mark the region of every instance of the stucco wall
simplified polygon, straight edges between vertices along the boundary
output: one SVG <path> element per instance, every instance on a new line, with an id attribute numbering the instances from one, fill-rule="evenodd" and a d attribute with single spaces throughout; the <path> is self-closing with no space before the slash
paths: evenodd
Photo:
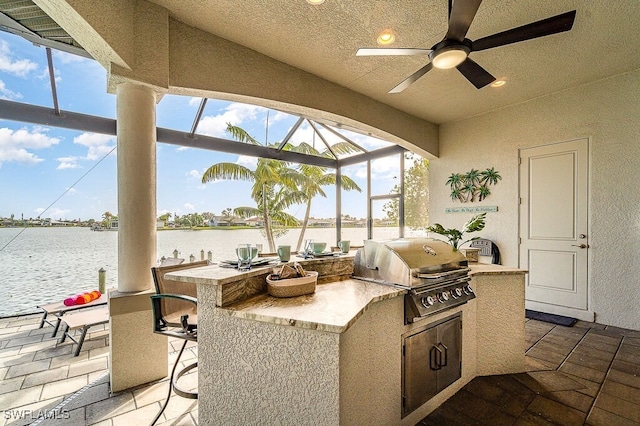
<path id="1" fill-rule="evenodd" d="M 481 235 L 495 241 L 501 249 L 503 265 L 518 266 L 518 149 L 587 137 L 590 141 L 589 257 L 590 310 L 595 311 L 598 323 L 640 330 L 640 316 L 637 309 L 640 304 L 640 195 L 636 175 L 640 167 L 640 69 L 631 72 L 468 119 L 443 125 L 440 129 L 440 158 L 432 161 L 430 190 L 431 204 L 430 223 L 441 222 L 445 227 L 462 225 L 471 214 L 445 214 L 445 207 L 479 205 L 498 206 L 499 212 L 488 214 L 487 225 Z M 492 194 L 481 203 L 463 204 L 451 202 L 446 181 L 451 172 L 463 173 L 472 168 L 483 170 L 488 167 L 495 167 L 504 179 L 492 188 Z"/>

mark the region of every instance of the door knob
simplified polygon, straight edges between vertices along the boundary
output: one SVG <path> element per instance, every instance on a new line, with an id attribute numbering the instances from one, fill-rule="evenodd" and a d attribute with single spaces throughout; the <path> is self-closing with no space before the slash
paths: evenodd
<path id="1" fill-rule="evenodd" d="M 578 248 L 584 249 L 588 247 L 588 245 L 584 244 L 580 244 L 578 245 L 573 245 L 571 246 L 580 247 Z"/>

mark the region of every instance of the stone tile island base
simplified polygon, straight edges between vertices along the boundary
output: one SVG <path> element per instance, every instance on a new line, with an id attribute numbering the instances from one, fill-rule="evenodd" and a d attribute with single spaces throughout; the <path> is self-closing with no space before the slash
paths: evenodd
<path id="1" fill-rule="evenodd" d="M 256 269 L 244 274 L 212 266 L 167 274 L 166 278 L 196 283 L 198 288 L 199 320 L 199 419 L 202 424 L 232 424 L 240 421 L 245 424 L 346 425 L 380 424 L 389 425 L 414 425 L 477 375 L 525 372 L 524 346 L 524 271 L 499 267 L 474 267 L 472 283 L 478 297 L 464 305 L 408 325 L 404 324 L 404 290 L 347 278 L 344 274 L 335 275 L 336 280 L 318 284 L 315 294 L 284 299 L 274 298 L 254 286 L 251 296 L 226 305 L 219 303 L 227 285 L 237 288 L 237 281 L 255 282 L 263 279 L 269 271 Z M 458 312 L 462 313 L 462 377 L 414 411 L 402 418 L 402 334 L 440 320 Z M 352 262 L 353 256 L 334 260 L 318 260 L 304 265 L 306 270 L 326 269 L 332 261 L 336 267 L 344 267 L 338 262 Z"/>

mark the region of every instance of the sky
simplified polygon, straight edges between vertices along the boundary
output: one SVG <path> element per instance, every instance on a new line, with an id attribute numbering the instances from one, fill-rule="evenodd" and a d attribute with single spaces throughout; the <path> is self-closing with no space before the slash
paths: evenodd
<path id="1" fill-rule="evenodd" d="M 116 140 L 113 136 L 0 120 L 0 217 L 35 218 L 99 220 L 106 211 L 117 215 Z M 209 212 L 219 215 L 224 209 L 255 205 L 250 196 L 250 182 L 219 181 L 203 184 L 201 178 L 206 169 L 219 162 L 232 162 L 254 169 L 257 158 L 157 143 L 157 202 L 158 216 L 168 212 L 180 215 L 197 212 Z M 36 46 L 18 36 L 0 31 L 0 99 L 54 108 L 45 48 Z M 106 72 L 98 62 L 59 51 L 52 50 L 59 109 L 114 119 L 116 115 L 116 96 L 106 92 Z M 233 139 L 226 131 L 227 122 L 241 127 L 261 143 L 281 142 L 298 117 L 253 105 L 209 99 L 197 128 L 197 133 L 228 139 Z M 157 126 L 187 132 L 191 130 L 201 99 L 166 94 L 157 105 Z M 356 181 L 363 191 L 343 193 L 342 212 L 358 218 L 366 218 L 366 163 L 343 168 L 343 173 Z M 398 181 L 399 165 L 397 156 L 372 161 L 372 195 L 388 194 Z M 328 198 L 315 198 L 312 204 L 311 216 L 318 218 L 335 217 L 335 191 L 333 187 L 324 187 Z M 325 149 L 318 137 L 314 139 L 312 130 L 306 122 L 294 135 L 292 143 L 306 142 L 321 150 Z M 387 142 L 355 133 L 341 132 L 367 150 L 388 146 Z M 304 206 L 294 206 L 288 211 L 300 219 L 304 216 Z M 335 136 L 327 134 L 326 139 L 335 140 Z"/>

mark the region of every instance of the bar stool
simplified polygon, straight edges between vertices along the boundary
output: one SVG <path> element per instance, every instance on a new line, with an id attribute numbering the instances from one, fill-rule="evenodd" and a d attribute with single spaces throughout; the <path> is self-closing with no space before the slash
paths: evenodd
<path id="1" fill-rule="evenodd" d="M 208 260 L 189 263 L 151 268 L 153 278 L 157 294 L 151 296 L 153 319 L 153 333 L 184 340 L 183 344 L 171 372 L 167 397 L 162 407 L 153 420 L 151 425 L 155 424 L 166 408 L 170 399 L 172 390 L 179 396 L 190 399 L 198 399 L 197 392 L 186 391 L 178 385 L 178 381 L 183 375 L 197 367 L 197 361 L 186 366 L 176 373 L 179 362 L 188 342 L 197 342 L 197 294 L 195 284 L 165 280 L 164 275 L 169 272 L 208 265 Z"/>

